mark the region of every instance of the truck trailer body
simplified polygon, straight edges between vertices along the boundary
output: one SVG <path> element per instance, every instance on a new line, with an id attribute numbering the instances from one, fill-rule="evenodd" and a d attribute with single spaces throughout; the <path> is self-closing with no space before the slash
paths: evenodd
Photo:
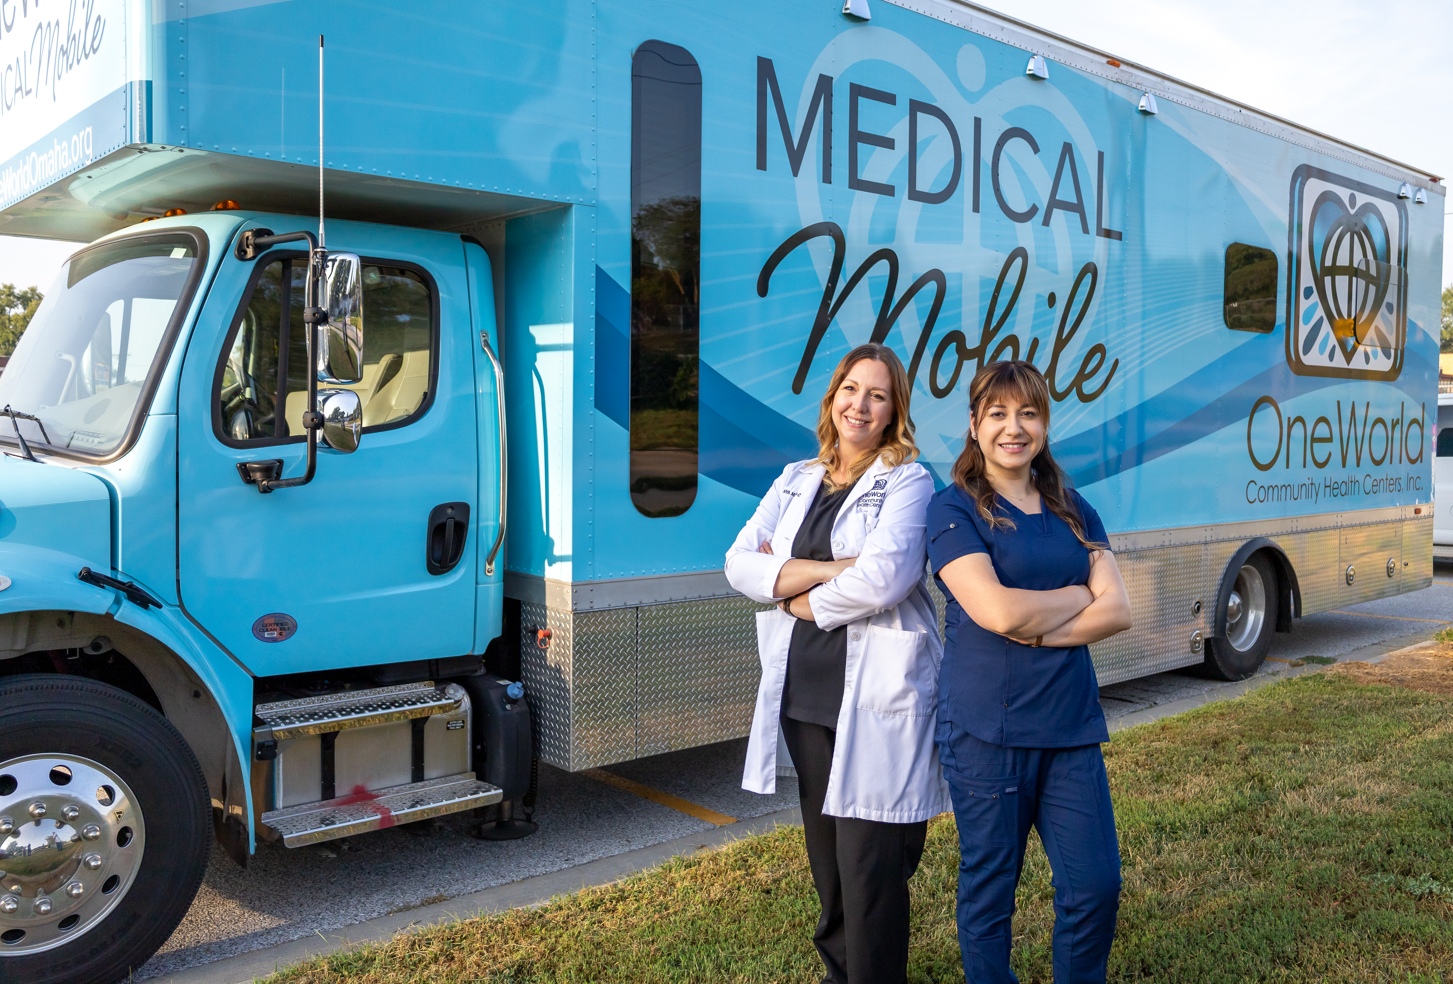
<path id="1" fill-rule="evenodd" d="M 720 569 L 727 545 L 786 463 L 815 455 L 820 394 L 841 355 L 869 339 L 891 345 L 908 366 L 921 459 L 942 486 L 965 439 L 967 383 L 985 362 L 1024 357 L 1051 382 L 1056 457 L 1105 521 L 1134 605 L 1135 628 L 1092 648 L 1102 685 L 1188 665 L 1232 680 L 1251 674 L 1295 617 L 1425 587 L 1431 580 L 1443 187 L 1440 178 L 958 0 L 796 3 L 434 3 L 397 10 L 310 0 L 77 0 L 65 6 L 12 5 L 0 32 L 0 234 L 88 241 L 65 263 L 0 380 L 0 544 L 0 966 L 8 977 L 69 983 L 122 977 L 161 945 L 192 902 L 212 832 L 240 863 L 265 839 L 296 846 L 467 809 L 485 810 L 484 836 L 523 834 L 532 760 L 575 771 L 746 735 L 759 674 L 752 603 L 731 591 Z"/>

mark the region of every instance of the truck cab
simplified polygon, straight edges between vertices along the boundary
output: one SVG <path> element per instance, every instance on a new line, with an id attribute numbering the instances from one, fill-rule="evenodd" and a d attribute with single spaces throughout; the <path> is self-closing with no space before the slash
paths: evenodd
<path id="1" fill-rule="evenodd" d="M 503 375 L 493 347 L 495 312 L 489 257 L 478 243 L 454 234 L 335 221 L 328 230 L 347 253 L 312 248 L 316 220 L 222 209 L 142 224 L 79 249 L 64 266 L 0 380 L 9 444 L 0 460 L 0 515 L 5 545 L 0 615 L 0 742 L 7 750 L 0 791 L 6 951 L 39 960 L 81 932 L 107 942 L 87 974 L 159 945 L 189 905 L 209 851 L 209 830 L 243 864 L 260 836 L 296 846 L 522 797 L 530 760 L 528 712 L 517 681 L 486 674 L 484 652 L 502 631 Z M 124 930 L 140 910 L 155 920 L 152 931 Z"/>

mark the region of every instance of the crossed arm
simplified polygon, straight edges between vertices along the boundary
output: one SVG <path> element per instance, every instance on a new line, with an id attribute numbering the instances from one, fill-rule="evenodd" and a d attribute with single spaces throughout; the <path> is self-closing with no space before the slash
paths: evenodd
<path id="1" fill-rule="evenodd" d="M 774 587 L 774 594 L 783 600 L 780 605 L 784 611 L 802 619 L 815 621 L 808 592 L 817 585 L 826 583 L 856 564 L 857 557 L 831 561 L 816 561 L 797 558 L 789 559 L 779 571 Z M 759 552 L 772 555 L 771 541 L 764 540 L 759 547 Z"/>
<path id="2" fill-rule="evenodd" d="M 1006 588 L 1000 582 L 987 553 L 966 554 L 945 565 L 939 573 L 953 595 L 978 626 L 1027 645 L 1040 636 L 1044 646 L 1067 648 L 1096 642 L 1130 628 L 1131 618 L 1128 597 L 1112 552 L 1105 550 L 1093 553 L 1088 584 L 1043 591 Z"/>

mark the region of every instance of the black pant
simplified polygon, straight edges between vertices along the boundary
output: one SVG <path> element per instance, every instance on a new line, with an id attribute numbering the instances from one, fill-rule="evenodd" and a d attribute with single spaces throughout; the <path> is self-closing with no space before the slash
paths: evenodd
<path id="1" fill-rule="evenodd" d="M 906 978 L 909 937 L 909 880 L 917 868 L 925 846 L 927 821 L 902 824 L 829 816 L 822 813 L 834 749 L 835 731 L 824 726 L 783 718 L 780 724 L 797 773 L 807 852 L 822 911 L 813 940 L 832 984 L 903 984 Z"/>

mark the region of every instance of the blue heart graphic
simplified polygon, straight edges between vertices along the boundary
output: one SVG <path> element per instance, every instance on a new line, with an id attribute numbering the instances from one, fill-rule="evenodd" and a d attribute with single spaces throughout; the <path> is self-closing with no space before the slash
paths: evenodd
<path id="1" fill-rule="evenodd" d="M 1333 336 L 1345 360 L 1349 363 L 1358 347 L 1366 341 L 1388 292 L 1390 280 L 1390 237 L 1388 228 L 1378 208 L 1366 201 L 1353 212 L 1336 192 L 1329 190 L 1320 194 L 1311 209 L 1308 245 L 1313 273 L 1312 284 Z"/>

